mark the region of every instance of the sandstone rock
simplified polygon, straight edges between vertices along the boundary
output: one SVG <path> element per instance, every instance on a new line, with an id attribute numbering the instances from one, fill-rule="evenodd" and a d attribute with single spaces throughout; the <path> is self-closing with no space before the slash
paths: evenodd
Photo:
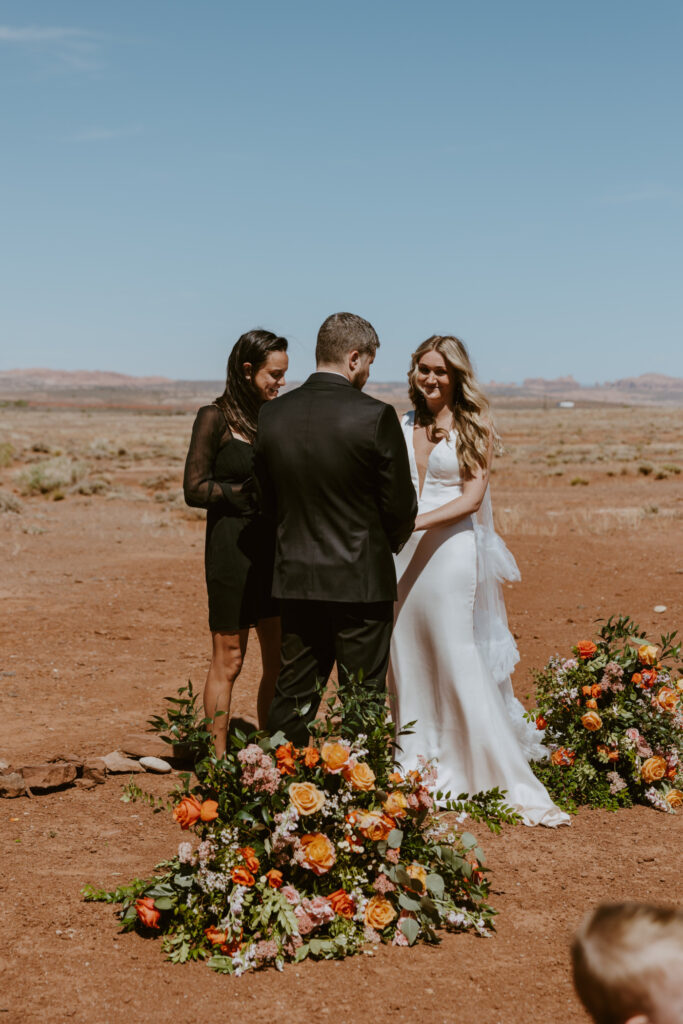
<path id="1" fill-rule="evenodd" d="M 108 772 L 115 773 L 129 773 L 142 772 L 144 769 L 137 760 L 133 760 L 125 756 L 119 751 L 113 751 L 102 758 Z"/>
<path id="2" fill-rule="evenodd" d="M 146 771 L 157 773 L 169 773 L 172 769 L 171 765 L 166 761 L 160 758 L 151 756 L 140 757 L 140 763 Z"/>
<path id="3" fill-rule="evenodd" d="M 77 775 L 76 767 L 72 764 L 62 763 L 48 763 L 39 765 L 25 766 L 21 767 L 21 774 L 27 787 L 31 789 L 51 789 L 68 784 L 74 781 Z"/>
<path id="4" fill-rule="evenodd" d="M 95 785 L 104 783 L 106 779 L 107 770 L 104 758 L 93 758 L 86 761 L 83 768 L 82 780 Z M 82 788 L 91 788 L 89 786 Z"/>
<path id="5" fill-rule="evenodd" d="M 4 772 L 10 767 L 9 762 L 3 761 L 5 760 L 0 759 L 0 775 Z"/>
<path id="6" fill-rule="evenodd" d="M 5 775 L 0 775 L 0 797 L 12 798 L 23 795 L 26 791 L 26 785 L 24 779 L 20 774 L 15 772 Z"/>
<path id="7" fill-rule="evenodd" d="M 76 785 L 79 789 L 88 790 L 96 788 L 98 784 L 94 779 L 83 776 L 83 777 L 76 779 Z"/>
<path id="8" fill-rule="evenodd" d="M 126 736 L 120 745 L 120 749 L 126 754 L 131 755 L 137 758 L 148 757 L 160 757 L 169 756 L 171 752 L 171 746 L 163 741 L 158 735 L 145 733 L 134 733 Z"/>
<path id="9" fill-rule="evenodd" d="M 68 753 L 64 754 L 59 754 L 48 759 L 48 763 L 63 763 L 75 765 L 78 773 L 82 769 L 84 762 L 84 758 L 72 753 Z"/>

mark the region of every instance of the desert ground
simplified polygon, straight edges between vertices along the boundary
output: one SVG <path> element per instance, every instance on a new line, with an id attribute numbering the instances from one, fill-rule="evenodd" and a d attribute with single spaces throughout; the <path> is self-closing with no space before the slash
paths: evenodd
<path id="1" fill-rule="evenodd" d="M 412 1017 L 437 1022 L 476 1020 L 485 1024 L 539 1024 L 558 1019 L 574 1024 L 587 1020 L 572 990 L 567 949 L 573 931 L 586 910 L 602 900 L 679 901 L 683 818 L 641 807 L 612 813 L 583 810 L 560 832 L 507 826 L 500 836 L 481 834 L 492 875 L 492 902 L 498 911 L 496 936 L 447 935 L 440 947 L 386 948 L 342 962 L 309 963 L 237 978 L 215 975 L 203 964 L 174 966 L 164 961 L 159 942 L 120 932 L 111 906 L 83 903 L 80 893 L 85 882 L 108 888 L 151 873 L 156 862 L 173 853 L 181 833 L 168 815 L 120 799 L 128 776 L 109 776 L 105 784 L 0 800 L 2 967 L 0 1021 L 105 1024 L 172 1021 L 179 1024 L 237 1017 L 255 1022 L 290 1019 L 382 1024 Z M 210 651 L 203 584 L 203 516 L 184 506 L 180 487 L 193 413 L 162 410 L 57 408 L 10 401 L 0 408 L 0 636 L 0 759 L 12 765 L 37 763 L 63 753 L 95 757 L 116 749 L 125 733 L 139 731 L 188 678 L 201 687 Z M 494 411 L 507 451 L 496 460 L 492 489 L 499 528 L 520 563 L 523 581 L 506 589 L 509 616 L 522 656 L 513 681 L 518 695 L 528 706 L 533 702 L 533 668 L 594 632 L 596 619 L 628 612 L 654 638 L 681 625 L 683 565 L 683 407 L 517 407 L 501 403 Z M 258 648 L 252 641 L 232 712 L 253 721 L 259 667 Z M 160 796 L 175 786 L 173 777 L 136 776 L 141 785 Z"/>

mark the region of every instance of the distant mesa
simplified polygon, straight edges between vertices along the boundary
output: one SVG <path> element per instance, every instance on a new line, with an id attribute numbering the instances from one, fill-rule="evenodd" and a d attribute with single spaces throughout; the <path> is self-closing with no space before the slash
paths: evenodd
<path id="1" fill-rule="evenodd" d="M 11 386 L 22 388 L 70 388 L 117 387 L 140 387 L 144 388 L 167 385 L 171 383 L 170 379 L 160 376 L 139 377 L 108 371 L 65 371 L 42 368 L 32 368 L 28 369 L 14 369 L 0 372 L 0 385 Z"/>

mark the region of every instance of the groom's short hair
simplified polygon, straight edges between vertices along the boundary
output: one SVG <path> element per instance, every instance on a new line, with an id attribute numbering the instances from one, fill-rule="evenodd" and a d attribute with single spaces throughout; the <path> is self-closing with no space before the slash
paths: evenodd
<path id="1" fill-rule="evenodd" d="M 317 338 L 316 353 L 316 363 L 321 364 L 339 364 L 349 352 L 357 351 L 361 354 L 375 354 L 380 343 L 376 331 L 370 323 L 361 317 L 347 312 L 341 312 L 329 316 L 320 327 Z"/>
<path id="2" fill-rule="evenodd" d="M 649 1013 L 664 972 L 673 972 L 673 978 L 680 978 L 683 965 L 683 911 L 677 908 L 635 903 L 602 904 L 584 919 L 574 937 L 571 949 L 575 987 L 584 1005 L 597 1024 L 623 1024 L 632 1016 Z"/>

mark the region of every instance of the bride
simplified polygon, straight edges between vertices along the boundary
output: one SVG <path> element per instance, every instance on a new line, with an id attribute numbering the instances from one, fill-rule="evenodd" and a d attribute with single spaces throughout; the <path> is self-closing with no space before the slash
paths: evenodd
<path id="1" fill-rule="evenodd" d="M 439 789 L 454 796 L 500 787 L 526 824 L 554 826 L 569 822 L 531 771 L 528 762 L 546 755 L 534 726 L 523 719 L 523 707 L 514 697 L 509 676 L 520 655 L 509 631 L 499 580 L 520 578 L 515 560 L 493 529 L 488 483 L 493 449 L 500 442 L 488 415 L 488 404 L 477 383 L 464 344 L 453 336 L 432 336 L 413 353 L 409 377 L 409 393 L 414 409 L 402 419 L 419 506 L 415 531 L 396 559 L 398 594 L 388 682 L 398 729 L 415 720 L 413 735 L 401 736 L 397 759 L 405 770 L 416 768 L 419 755 L 437 759 Z"/>

